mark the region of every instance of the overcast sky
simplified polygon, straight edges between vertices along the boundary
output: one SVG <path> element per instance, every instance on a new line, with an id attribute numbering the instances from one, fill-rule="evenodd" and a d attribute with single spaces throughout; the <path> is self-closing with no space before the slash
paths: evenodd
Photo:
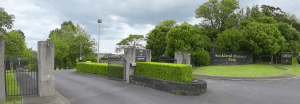
<path id="1" fill-rule="evenodd" d="M 37 41 L 44 41 L 48 38 L 50 31 L 60 27 L 63 22 L 71 20 L 76 25 L 77 23 L 97 40 L 99 33 L 99 24 L 97 24 L 97 19 L 102 19 L 102 23 L 100 26 L 100 53 L 114 53 L 116 45 L 114 45 L 131 34 L 146 35 L 150 31 L 160 22 L 167 20 L 175 20 L 179 25 L 185 21 L 192 25 L 200 23 L 200 19 L 195 19 L 195 10 L 201 5 L 209 0 L 1 0 L 0 7 L 4 7 L 7 13 L 15 15 L 14 30 L 21 29 L 25 34 L 28 47 L 33 47 L 33 50 L 37 50 Z M 299 19 L 300 13 L 300 0 L 240 0 L 239 5 L 243 8 L 247 6 L 257 5 L 261 5 L 263 4 L 281 8 L 285 12 L 294 13 Z M 143 42 L 144 46 L 147 42 Z"/>

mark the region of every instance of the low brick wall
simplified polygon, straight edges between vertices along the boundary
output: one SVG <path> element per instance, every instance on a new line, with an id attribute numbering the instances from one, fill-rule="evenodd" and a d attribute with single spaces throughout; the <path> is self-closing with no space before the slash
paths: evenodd
<path id="1" fill-rule="evenodd" d="M 159 90 L 164 91 L 175 94 L 183 95 L 187 95 L 191 96 L 200 95 L 206 92 L 207 86 L 207 85 L 206 81 L 200 80 L 196 83 L 192 83 L 180 82 L 166 80 L 154 78 L 146 77 L 142 76 L 130 75 L 129 78 L 129 83 L 142 86 L 151 88 Z"/>

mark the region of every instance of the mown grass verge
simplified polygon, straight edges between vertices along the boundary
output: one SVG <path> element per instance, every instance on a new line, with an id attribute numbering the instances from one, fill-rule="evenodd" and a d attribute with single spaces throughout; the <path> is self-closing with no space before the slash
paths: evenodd
<path id="1" fill-rule="evenodd" d="M 6 73 L 6 87 L 8 88 L 7 91 L 8 92 L 10 92 L 10 94 L 19 94 L 20 92 L 20 91 L 17 85 L 17 81 L 15 76 L 14 73 Z M 6 97 L 6 102 L 4 103 L 0 103 L 1 104 L 22 104 L 22 96 L 8 96 L 10 97 Z"/>
<path id="2" fill-rule="evenodd" d="M 207 66 L 195 68 L 195 69 L 193 72 L 193 74 L 205 75 L 218 76 L 238 77 L 259 77 L 272 76 L 276 76 L 284 74 L 289 74 L 293 75 L 298 76 L 299 74 L 300 73 L 298 64 L 296 59 L 293 58 L 293 65 L 287 65 L 275 64 L 275 66 L 287 69 L 288 70 L 283 70 L 275 68 L 274 66 L 270 66 L 269 64 L 264 63 L 248 64 L 244 65 L 228 66 Z"/>

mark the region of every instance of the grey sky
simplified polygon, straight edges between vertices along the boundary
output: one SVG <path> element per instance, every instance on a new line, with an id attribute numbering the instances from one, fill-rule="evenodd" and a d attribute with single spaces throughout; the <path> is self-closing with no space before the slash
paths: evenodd
<path id="1" fill-rule="evenodd" d="M 100 53 L 114 53 L 115 48 L 117 43 L 131 34 L 135 34 L 146 35 L 150 31 L 160 22 L 167 20 L 175 20 L 180 24 L 185 21 L 191 24 L 196 24 L 200 23 L 200 19 L 195 19 L 195 9 L 209 0 L 5 0 L 0 2 L 0 7 L 4 7 L 6 12 L 9 14 L 14 14 L 16 17 L 13 30 L 21 29 L 25 34 L 28 47 L 32 47 L 35 51 L 37 46 L 37 41 L 45 41 L 48 37 L 50 31 L 60 27 L 63 22 L 71 20 L 74 24 L 78 24 L 82 27 L 97 40 L 99 33 L 99 24 L 97 24 L 97 19 L 101 18 L 103 22 L 100 26 Z M 285 12 L 294 13 L 299 19 L 300 13 L 300 6 L 299 8 L 300 1 L 296 0 L 240 0 L 240 7 L 244 8 L 245 6 L 260 5 L 264 4 L 279 7 Z M 146 42 L 143 42 L 144 45 Z"/>

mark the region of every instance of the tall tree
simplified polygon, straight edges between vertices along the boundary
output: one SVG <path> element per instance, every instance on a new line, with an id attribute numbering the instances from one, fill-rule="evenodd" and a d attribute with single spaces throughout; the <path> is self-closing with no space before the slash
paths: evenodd
<path id="1" fill-rule="evenodd" d="M 158 61 L 159 56 L 165 54 L 167 44 L 166 42 L 166 38 L 167 34 L 171 28 L 172 27 L 174 27 L 177 22 L 174 20 L 167 20 L 162 22 L 160 22 L 151 32 L 147 34 L 146 39 L 146 43 L 147 41 L 146 47 L 147 49 L 151 49 L 152 61 Z"/>
<path id="2" fill-rule="evenodd" d="M 192 52 L 202 48 L 206 47 L 210 45 L 210 41 L 209 38 L 204 35 L 198 34 L 194 27 L 186 22 L 185 22 L 180 25 L 181 26 L 177 25 L 176 26 L 171 28 L 170 30 L 167 34 L 166 41 L 167 45 L 165 54 L 170 57 L 174 57 L 175 52 L 179 51 L 184 52 Z"/>
<path id="3" fill-rule="evenodd" d="M 0 37 L 4 39 L 5 41 L 5 57 L 8 56 L 14 55 L 18 55 L 23 54 L 23 50 L 24 52 L 26 48 L 25 41 L 25 39 L 21 36 L 20 32 L 16 30 L 13 30 L 9 32 L 10 33 L 0 35 Z"/>
<path id="4" fill-rule="evenodd" d="M 144 47 L 143 45 L 138 42 L 140 42 L 144 40 L 144 36 L 142 35 L 134 35 L 130 34 L 129 37 L 126 38 L 122 40 L 118 43 L 115 45 L 119 46 L 115 48 L 115 52 L 117 53 L 125 51 L 124 50 L 124 48 L 144 48 Z"/>
<path id="5" fill-rule="evenodd" d="M 82 54 L 81 56 L 84 56 L 93 53 L 93 48 L 95 45 L 95 39 L 91 37 L 91 35 L 86 33 L 84 29 L 79 26 L 79 24 L 76 26 L 73 25 L 72 21 L 68 21 L 67 23 L 66 21 L 61 24 L 61 29 L 56 29 L 51 31 L 49 35 L 48 41 L 52 41 L 56 44 L 55 47 L 55 66 L 58 66 L 60 70 L 61 68 L 74 67 L 76 66 L 76 60 L 78 60 L 80 56 L 80 48 L 82 52 Z"/>
<path id="6" fill-rule="evenodd" d="M 5 12 L 3 7 L 0 7 L 0 34 L 3 34 L 7 33 L 6 29 L 12 29 L 14 20 L 15 18 L 15 16 L 11 14 L 10 15 L 6 12 Z"/>
<path id="7" fill-rule="evenodd" d="M 244 46 L 242 50 L 246 51 L 253 52 L 256 54 L 261 54 L 265 53 L 270 55 L 274 55 L 275 54 L 281 49 L 285 50 L 283 49 L 288 45 L 286 42 L 285 38 L 282 36 L 281 36 L 280 32 L 277 27 L 277 21 L 275 20 L 271 17 L 261 17 L 256 20 L 252 19 L 243 21 L 241 24 L 241 28 L 244 32 L 243 33 L 247 41 L 247 45 Z"/>
<path id="8" fill-rule="evenodd" d="M 237 25 L 238 21 L 239 14 L 235 14 L 234 11 L 239 8 L 239 2 L 236 0 L 220 0 L 222 1 L 216 0 L 210 0 L 199 6 L 200 7 L 195 10 L 196 15 L 195 18 L 203 18 L 203 20 L 201 23 L 202 27 L 206 29 L 204 30 L 207 30 L 209 34 L 208 36 L 211 40 L 212 44 L 214 44 L 214 40 L 217 38 L 217 34 L 218 34 L 225 30 Z M 213 47 L 213 52 L 214 50 L 214 45 Z"/>

